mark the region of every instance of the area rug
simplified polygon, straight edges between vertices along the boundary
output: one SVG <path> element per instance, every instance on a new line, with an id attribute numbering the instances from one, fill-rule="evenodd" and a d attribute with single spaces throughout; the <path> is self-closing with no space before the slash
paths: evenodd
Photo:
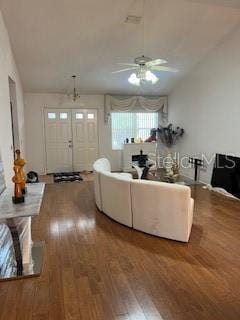
<path id="1" fill-rule="evenodd" d="M 65 182 L 82 181 L 83 179 L 80 175 L 80 173 L 78 172 L 62 172 L 60 173 L 56 173 L 53 175 L 55 184 L 56 183 L 63 182 Z"/>

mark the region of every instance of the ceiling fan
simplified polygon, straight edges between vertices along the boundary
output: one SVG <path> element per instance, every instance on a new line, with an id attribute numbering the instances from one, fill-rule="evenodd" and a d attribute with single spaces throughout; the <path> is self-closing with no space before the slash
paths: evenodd
<path id="1" fill-rule="evenodd" d="M 117 63 L 124 66 L 128 66 L 128 68 L 127 68 L 112 72 L 113 73 L 119 73 L 128 71 L 132 70 L 136 70 L 136 71 L 132 73 L 128 79 L 128 82 L 134 85 L 139 86 L 140 86 L 148 82 L 152 83 L 153 84 L 158 83 L 159 79 L 152 71 L 176 72 L 178 72 L 178 70 L 171 67 L 165 66 L 162 65 L 167 63 L 167 61 L 162 59 L 156 59 L 154 60 L 150 58 L 143 55 L 144 56 L 134 58 L 134 63 Z"/>

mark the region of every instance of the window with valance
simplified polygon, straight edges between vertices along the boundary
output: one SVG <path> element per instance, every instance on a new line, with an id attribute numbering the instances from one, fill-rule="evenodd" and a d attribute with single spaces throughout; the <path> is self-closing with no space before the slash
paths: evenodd
<path id="1" fill-rule="evenodd" d="M 115 96 L 105 95 L 105 119 L 107 123 L 111 118 L 112 140 L 112 150 L 118 150 L 122 149 L 125 138 L 140 138 L 144 141 L 149 136 L 151 128 L 154 128 L 158 126 L 160 122 L 165 122 L 167 119 L 168 110 L 167 105 L 167 97 L 153 96 Z"/>

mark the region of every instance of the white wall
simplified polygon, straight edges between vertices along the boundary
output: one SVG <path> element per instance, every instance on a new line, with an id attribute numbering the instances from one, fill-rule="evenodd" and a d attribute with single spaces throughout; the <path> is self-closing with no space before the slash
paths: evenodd
<path id="1" fill-rule="evenodd" d="M 16 65 L 14 59 L 8 35 L 2 16 L 0 11 L 0 148 L 2 155 L 5 174 L 6 184 L 8 185 L 12 185 L 11 179 L 13 175 L 13 152 L 11 148 L 12 144 L 11 114 L 10 113 L 10 98 L 8 77 L 10 77 L 16 84 L 17 105 L 19 126 L 20 147 L 24 155 L 24 118 L 23 95 L 21 83 L 18 73 Z"/>
<path id="2" fill-rule="evenodd" d="M 41 174 L 45 174 L 45 165 L 46 167 L 45 154 L 44 127 L 43 112 L 44 108 L 93 108 L 98 109 L 99 135 L 99 157 L 103 156 L 108 157 L 112 164 L 113 170 L 120 170 L 122 165 L 121 151 L 112 151 L 111 140 L 111 129 L 110 122 L 107 126 L 104 121 L 104 95 L 81 95 L 81 98 L 75 103 L 65 95 L 61 94 L 41 94 L 27 93 L 25 96 L 25 115 L 26 137 L 27 169 L 35 171 Z"/>
<path id="3" fill-rule="evenodd" d="M 216 153 L 232 153 L 240 156 L 240 60 L 240 27 L 227 38 L 192 72 L 175 88 L 169 98 L 169 118 L 171 122 L 180 124 L 186 131 L 185 135 L 178 147 L 181 151 L 182 155 L 198 156 L 203 153 L 210 158 Z M 209 165 L 206 172 L 201 172 L 201 180 L 205 182 L 210 182 L 212 171 L 212 165 Z M 193 176 L 193 169 L 184 171 L 185 174 Z"/>

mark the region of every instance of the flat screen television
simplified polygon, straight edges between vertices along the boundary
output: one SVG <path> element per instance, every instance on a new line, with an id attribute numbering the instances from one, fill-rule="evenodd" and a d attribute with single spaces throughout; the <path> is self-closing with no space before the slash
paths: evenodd
<path id="1" fill-rule="evenodd" d="M 211 184 L 214 187 L 219 187 L 224 189 L 233 195 L 239 198 L 240 198 L 240 158 L 238 157 L 228 155 L 220 154 L 216 154 L 215 165 L 214 165 L 212 177 Z"/>

